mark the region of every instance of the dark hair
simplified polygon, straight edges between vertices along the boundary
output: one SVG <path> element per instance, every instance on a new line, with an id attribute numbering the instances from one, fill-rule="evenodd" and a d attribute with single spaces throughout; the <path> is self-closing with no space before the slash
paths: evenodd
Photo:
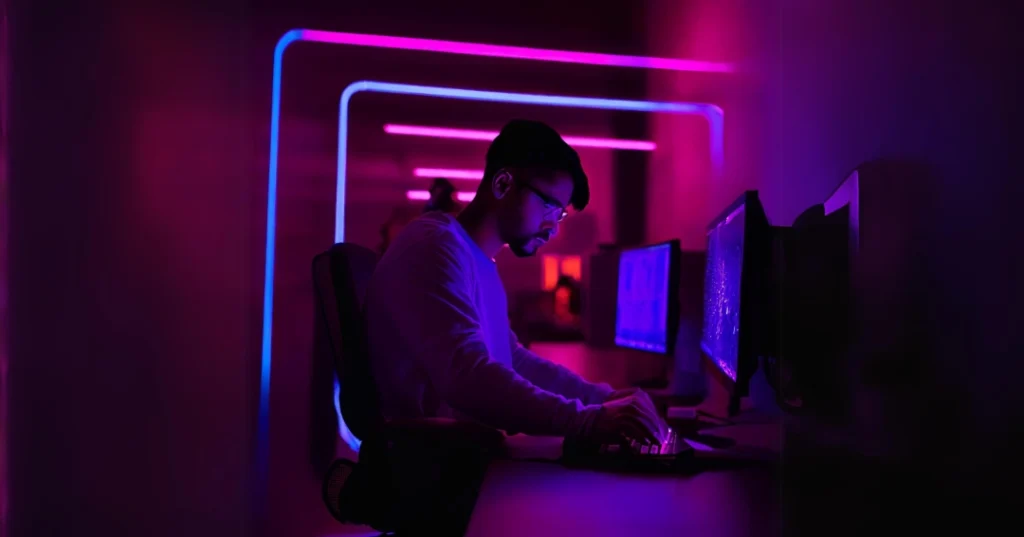
<path id="1" fill-rule="evenodd" d="M 533 169 L 569 173 L 573 182 L 573 190 L 570 204 L 576 211 L 581 211 L 589 204 L 590 194 L 588 179 L 583 169 L 577 152 L 569 146 L 555 130 L 542 122 L 517 119 L 506 124 L 491 144 L 487 152 L 484 184 L 488 183 L 499 170 L 507 168 Z"/>

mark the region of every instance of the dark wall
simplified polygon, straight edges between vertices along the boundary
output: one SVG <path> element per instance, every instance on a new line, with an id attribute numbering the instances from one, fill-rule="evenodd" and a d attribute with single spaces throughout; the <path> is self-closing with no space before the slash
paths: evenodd
<path id="1" fill-rule="evenodd" d="M 253 310 L 259 304 L 252 290 L 261 275 L 249 248 L 262 234 L 250 212 L 249 192 L 257 175 L 248 173 L 243 29 L 229 23 L 244 12 L 242 2 L 222 5 L 220 13 L 134 8 L 94 2 L 62 5 L 14 1 L 11 12 L 10 193 L 10 376 L 9 381 L 10 535 L 244 535 L 247 467 L 251 450 L 251 391 L 256 343 Z"/>

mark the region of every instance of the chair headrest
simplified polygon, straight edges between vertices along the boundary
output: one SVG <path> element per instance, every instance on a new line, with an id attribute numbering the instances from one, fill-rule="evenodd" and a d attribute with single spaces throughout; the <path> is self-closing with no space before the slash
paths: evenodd
<path id="1" fill-rule="evenodd" d="M 377 262 L 377 253 L 356 244 L 338 243 L 314 259 L 313 266 L 314 283 L 332 349 L 335 373 L 341 385 L 340 404 L 343 417 L 350 430 L 360 438 L 364 438 L 382 419 L 379 413 L 376 388 L 370 369 L 367 337 L 363 309 L 369 282 Z"/>
<path id="2" fill-rule="evenodd" d="M 335 288 L 335 292 L 339 294 L 339 299 L 350 300 L 354 299 L 361 309 L 365 301 L 368 284 L 378 260 L 377 254 L 370 249 L 351 243 L 339 243 L 332 246 L 326 253 L 330 261 L 330 270 Z"/>

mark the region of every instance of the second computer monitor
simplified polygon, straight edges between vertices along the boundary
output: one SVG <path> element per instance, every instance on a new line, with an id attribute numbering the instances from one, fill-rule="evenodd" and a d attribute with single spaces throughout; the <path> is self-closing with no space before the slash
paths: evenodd
<path id="1" fill-rule="evenodd" d="M 770 227 L 755 191 L 747 191 L 708 225 L 704 291 L 704 313 L 701 346 L 716 376 L 734 396 L 746 395 L 746 383 L 756 366 L 759 316 L 764 307 L 765 278 L 770 268 Z"/>
<path id="2" fill-rule="evenodd" d="M 678 311 L 680 243 L 677 239 L 666 242 L 623 250 L 619 258 L 615 341 L 618 346 L 658 353 L 669 353 L 673 352 L 678 323 Z"/>

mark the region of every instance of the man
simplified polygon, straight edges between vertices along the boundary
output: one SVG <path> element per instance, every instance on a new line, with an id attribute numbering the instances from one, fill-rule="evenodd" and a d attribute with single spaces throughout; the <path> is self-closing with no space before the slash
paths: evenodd
<path id="1" fill-rule="evenodd" d="M 465 417 L 511 433 L 579 437 L 607 440 L 626 438 L 657 443 L 666 429 L 646 394 L 636 390 L 613 391 L 609 386 L 589 383 L 568 370 L 539 357 L 522 346 L 510 329 L 505 291 L 493 260 L 505 245 L 518 257 L 530 256 L 554 236 L 570 205 L 579 212 L 589 202 L 589 185 L 578 156 L 551 127 L 539 122 L 516 120 L 506 125 L 487 151 L 485 173 L 474 200 L 457 216 L 437 212 L 425 214 L 403 228 L 379 263 L 369 285 L 366 308 L 372 369 L 381 394 L 382 409 L 388 417 Z"/>

